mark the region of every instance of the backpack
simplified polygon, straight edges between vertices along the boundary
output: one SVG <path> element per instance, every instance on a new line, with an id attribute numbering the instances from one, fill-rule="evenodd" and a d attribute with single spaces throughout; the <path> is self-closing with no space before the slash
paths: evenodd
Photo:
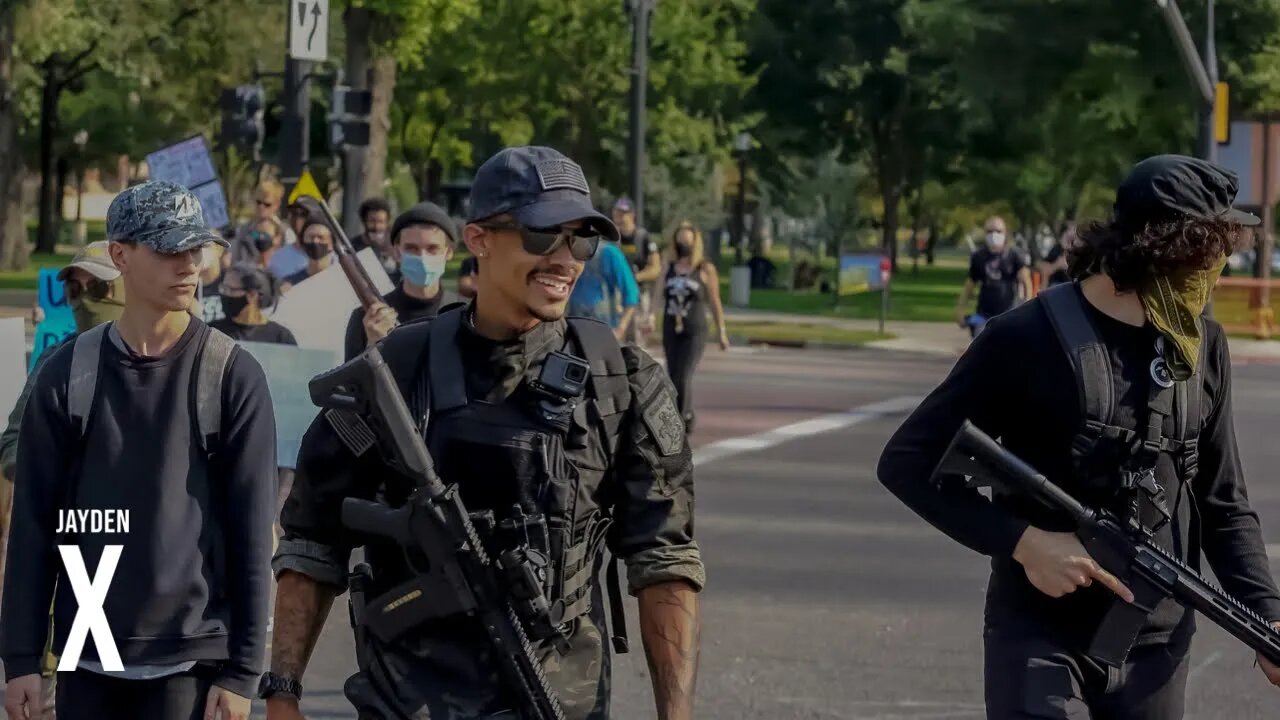
<path id="1" fill-rule="evenodd" d="M 201 450 L 208 459 L 218 446 L 221 431 L 223 379 L 233 353 L 237 349 L 235 340 L 210 326 L 202 343 L 193 374 L 193 417 Z M 96 394 L 98 373 L 101 362 L 102 348 L 107 332 L 114 322 L 106 322 L 78 335 L 73 342 L 71 366 L 68 382 L 67 399 L 68 414 L 81 442 L 85 439 Z"/>
<path id="2" fill-rule="evenodd" d="M 1118 443 L 1132 448 L 1132 468 L 1140 471 L 1131 477 L 1136 487 L 1125 486 L 1130 474 L 1122 472 L 1122 488 L 1136 490 L 1140 488 L 1153 498 L 1164 490 L 1155 484 L 1153 471 L 1158 454 L 1166 451 L 1175 457 L 1179 482 L 1178 492 L 1192 481 L 1198 470 L 1198 438 L 1202 427 L 1204 346 L 1201 342 L 1200 358 L 1191 377 L 1166 389 L 1153 379 L 1150 386 L 1147 429 L 1142 434 L 1112 425 L 1116 404 L 1113 372 L 1107 350 L 1090 321 L 1077 283 L 1071 282 L 1053 286 L 1041 292 L 1039 297 L 1074 373 L 1083 421 L 1072 440 L 1071 455 L 1078 477 L 1089 481 L 1089 458 L 1103 443 Z M 1175 419 L 1173 437 L 1164 436 L 1164 419 L 1171 416 Z"/>

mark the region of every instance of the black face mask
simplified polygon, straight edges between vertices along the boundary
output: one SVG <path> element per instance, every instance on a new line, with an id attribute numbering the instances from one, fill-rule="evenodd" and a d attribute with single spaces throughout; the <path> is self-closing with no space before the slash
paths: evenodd
<path id="1" fill-rule="evenodd" d="M 330 251 L 328 245 L 309 243 L 303 243 L 302 246 L 304 251 L 308 257 L 314 260 L 320 259 L 328 255 Z"/>
<path id="2" fill-rule="evenodd" d="M 677 242 L 675 245 L 675 251 L 678 258 L 688 258 L 692 256 L 693 248 L 691 244 Z"/>
<path id="3" fill-rule="evenodd" d="M 231 319 L 238 317 L 243 310 L 248 306 L 249 302 L 247 296 L 237 297 L 230 297 L 225 295 L 221 297 L 221 304 L 226 318 Z"/>
<path id="4" fill-rule="evenodd" d="M 252 242 L 259 253 L 265 252 L 273 247 L 274 243 L 274 239 L 271 235 L 261 231 L 255 231 L 250 234 Z"/>

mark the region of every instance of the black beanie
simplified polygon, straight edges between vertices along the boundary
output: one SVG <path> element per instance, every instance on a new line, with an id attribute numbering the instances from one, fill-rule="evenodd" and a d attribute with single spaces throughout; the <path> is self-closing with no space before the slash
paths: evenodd
<path id="1" fill-rule="evenodd" d="M 399 233 L 406 228 L 415 225 L 431 225 L 439 227 L 447 236 L 451 245 L 457 247 L 458 241 L 457 226 L 444 209 L 432 202 L 422 202 L 401 213 L 395 220 L 390 231 L 390 238 L 393 245 L 398 243 Z"/>

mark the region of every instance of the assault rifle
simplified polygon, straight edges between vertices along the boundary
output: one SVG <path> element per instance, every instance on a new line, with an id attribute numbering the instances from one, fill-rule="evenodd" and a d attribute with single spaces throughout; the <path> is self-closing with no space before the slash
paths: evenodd
<path id="1" fill-rule="evenodd" d="M 414 484 L 415 490 L 401 507 L 394 509 L 380 503 L 346 498 L 342 510 L 342 523 L 356 532 L 392 540 L 403 547 L 416 576 L 375 598 L 353 600 L 352 611 L 358 634 L 366 630 L 386 644 L 427 620 L 461 614 L 473 618 L 486 632 L 501 679 L 527 720 L 565 720 L 558 699 L 548 683 L 529 637 L 566 647 L 555 612 L 548 607 L 535 562 L 519 547 L 501 552 L 496 559 L 489 554 L 456 486 L 443 484 L 394 379 L 376 346 L 342 366 L 312 379 L 308 387 L 315 405 L 339 416 L 330 421 L 348 443 L 378 448 L 385 463 Z M 352 584 L 363 595 L 364 582 Z M 369 576 L 367 564 L 356 572 Z"/>
<path id="2" fill-rule="evenodd" d="M 1126 584 L 1135 596 L 1132 604 L 1116 598 L 1090 644 L 1089 655 L 1107 665 L 1120 668 L 1146 619 L 1160 601 L 1169 596 L 1185 607 L 1195 610 L 1276 665 L 1280 665 L 1280 634 L 1265 620 L 1154 543 L 1151 534 L 1136 521 L 1128 523 L 1109 511 L 1089 509 L 966 420 L 955 436 L 934 474 L 935 483 L 945 476 L 965 475 L 967 487 L 991 487 L 1032 499 L 1073 519 L 1076 534 L 1095 562 Z"/>

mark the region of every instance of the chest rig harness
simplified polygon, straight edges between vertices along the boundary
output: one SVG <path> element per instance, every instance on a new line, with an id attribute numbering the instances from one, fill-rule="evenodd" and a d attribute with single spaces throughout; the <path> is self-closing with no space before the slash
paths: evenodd
<path id="1" fill-rule="evenodd" d="M 1184 492 L 1190 497 L 1192 514 L 1198 512 L 1189 486 L 1198 471 L 1198 438 L 1202 425 L 1204 342 L 1194 374 L 1184 382 L 1174 381 L 1161 354 L 1163 338 L 1157 339 L 1151 363 L 1146 426 L 1141 432 L 1115 426 L 1116 395 L 1114 374 L 1108 350 L 1096 333 L 1076 282 L 1052 286 L 1038 295 L 1073 370 L 1083 420 L 1072 441 L 1071 452 L 1075 476 L 1092 499 L 1100 499 L 1118 512 L 1134 533 L 1156 532 L 1175 518 Z M 1173 456 L 1178 488 L 1165 488 L 1156 480 L 1155 467 L 1162 452 Z M 1187 553 L 1193 567 L 1198 565 L 1198 539 L 1193 537 Z M 1166 418 L 1172 418 L 1172 433 L 1166 434 Z"/>
<path id="2" fill-rule="evenodd" d="M 510 599 L 532 641 L 554 642 L 564 653 L 577 621 L 592 611 L 594 584 L 611 522 L 611 463 L 619 440 L 619 422 L 631 402 L 625 360 L 609 325 L 583 318 L 568 318 L 563 348 L 546 354 L 538 379 L 526 379 L 501 403 L 468 398 L 465 370 L 458 343 L 465 307 L 456 307 L 435 317 L 427 329 L 426 371 L 413 385 L 410 407 L 444 481 L 457 486 L 490 557 L 501 558 Z M 614 652 L 626 653 L 628 645 L 617 558 L 611 558 L 606 572 Z M 448 620 L 452 613 L 447 603 L 413 622 Z M 387 486 L 382 489 L 389 504 L 400 505 L 403 489 Z M 595 496 L 603 500 L 598 508 L 590 501 Z"/>

